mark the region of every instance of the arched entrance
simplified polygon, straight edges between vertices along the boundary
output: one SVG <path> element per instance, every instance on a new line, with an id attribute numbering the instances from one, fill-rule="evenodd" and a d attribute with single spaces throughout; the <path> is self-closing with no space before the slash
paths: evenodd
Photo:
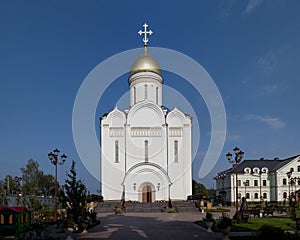
<path id="1" fill-rule="evenodd" d="M 142 192 L 142 202 L 152 202 L 153 197 L 152 194 L 152 190 L 150 185 L 145 185 L 144 187 L 143 185 Z"/>

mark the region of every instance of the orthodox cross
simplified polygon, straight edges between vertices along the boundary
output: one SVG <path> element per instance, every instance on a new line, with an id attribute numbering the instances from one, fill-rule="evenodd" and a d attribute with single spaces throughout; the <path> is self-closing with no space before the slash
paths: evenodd
<path id="1" fill-rule="evenodd" d="M 147 37 L 147 34 L 152 35 L 153 32 L 151 30 L 147 31 L 147 28 L 148 26 L 146 22 L 143 26 L 144 27 L 144 31 L 140 30 L 139 30 L 138 34 L 140 35 L 144 34 L 143 43 L 144 41 L 144 46 L 147 46 L 147 44 L 149 40 Z"/>

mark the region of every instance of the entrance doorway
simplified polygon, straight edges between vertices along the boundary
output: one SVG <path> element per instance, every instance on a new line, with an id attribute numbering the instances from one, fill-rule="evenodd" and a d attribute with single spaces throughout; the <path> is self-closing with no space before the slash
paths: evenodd
<path id="1" fill-rule="evenodd" d="M 152 202 L 152 193 L 151 186 L 147 185 L 145 185 L 142 189 L 142 202 Z"/>

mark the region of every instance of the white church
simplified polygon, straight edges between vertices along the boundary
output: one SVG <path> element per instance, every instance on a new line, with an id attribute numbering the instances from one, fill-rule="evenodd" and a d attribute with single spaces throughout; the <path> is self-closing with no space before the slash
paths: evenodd
<path id="1" fill-rule="evenodd" d="M 192 194 L 192 142 L 191 130 L 192 124 L 190 116 L 175 108 L 171 111 L 163 107 L 162 101 L 163 75 L 159 64 L 148 52 L 147 45 L 149 39 L 146 37 L 154 32 L 146 30 L 148 26 L 145 22 L 143 28 L 138 33 L 143 36 L 144 50 L 138 58 L 132 64 L 128 80 L 130 91 L 130 107 L 123 111 L 117 108 L 101 117 L 101 189 L 104 200 L 118 200 L 146 202 L 152 202 L 164 200 L 186 200 L 188 195 Z"/>

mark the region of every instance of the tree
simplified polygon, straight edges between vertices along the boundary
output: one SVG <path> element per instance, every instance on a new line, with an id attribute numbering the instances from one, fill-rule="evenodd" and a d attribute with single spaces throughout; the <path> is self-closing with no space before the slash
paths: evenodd
<path id="1" fill-rule="evenodd" d="M 8 199 L 6 194 L 5 185 L 4 181 L 2 180 L 0 180 L 0 206 L 7 206 L 8 204 Z"/>
<path id="2" fill-rule="evenodd" d="M 210 197 L 214 197 L 215 195 L 215 190 L 213 189 L 206 189 L 206 188 L 203 184 L 199 183 L 194 180 L 192 182 L 192 190 L 193 194 L 197 194 L 199 193 L 203 195 L 201 196 Z"/>
<path id="3" fill-rule="evenodd" d="M 39 165 L 38 162 L 33 160 L 34 159 L 29 159 L 27 163 L 25 168 L 21 168 L 22 176 L 23 181 L 22 192 L 27 195 L 31 194 L 32 195 L 37 195 L 38 193 L 39 183 L 39 179 L 41 175 L 41 173 L 39 169 Z"/>
<path id="4" fill-rule="evenodd" d="M 69 173 L 67 173 L 67 178 L 65 181 L 64 190 L 59 191 L 60 201 L 61 201 L 64 208 L 66 208 L 67 212 L 67 217 L 69 224 L 76 223 L 78 223 L 78 217 L 81 216 L 86 216 L 87 214 L 86 206 L 87 200 L 87 189 L 83 182 L 79 179 L 77 179 L 77 173 L 75 169 L 75 162 L 73 159 L 71 168 Z"/>
<path id="5" fill-rule="evenodd" d="M 57 184 L 53 175 L 49 174 L 44 174 L 44 172 L 40 170 L 39 171 L 39 166 L 38 162 L 33 160 L 34 159 L 30 159 L 24 168 L 21 168 L 23 184 L 22 189 L 23 193 L 27 195 L 39 195 L 50 196 L 54 196 L 54 192 L 55 184 Z"/>

